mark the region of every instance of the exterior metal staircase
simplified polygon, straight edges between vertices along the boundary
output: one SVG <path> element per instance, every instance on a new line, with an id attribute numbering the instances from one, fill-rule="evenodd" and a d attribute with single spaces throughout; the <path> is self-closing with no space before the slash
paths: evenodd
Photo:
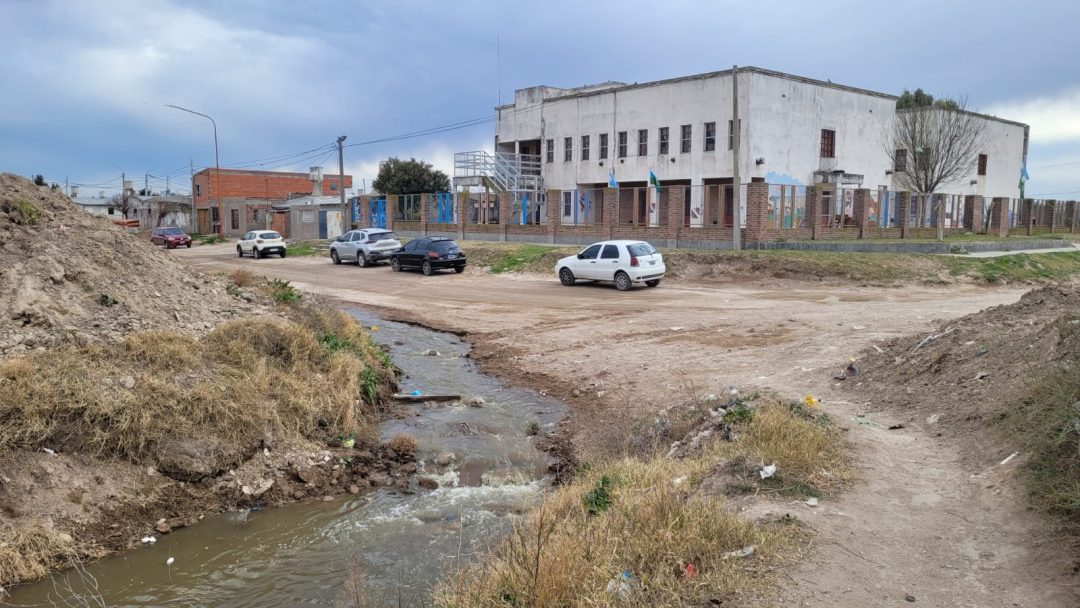
<path id="1" fill-rule="evenodd" d="M 508 192 L 516 194 L 538 193 L 543 191 L 543 180 L 541 174 L 541 156 L 498 152 L 493 155 L 483 151 L 456 152 L 454 160 L 454 186 L 482 186 L 496 192 Z"/>

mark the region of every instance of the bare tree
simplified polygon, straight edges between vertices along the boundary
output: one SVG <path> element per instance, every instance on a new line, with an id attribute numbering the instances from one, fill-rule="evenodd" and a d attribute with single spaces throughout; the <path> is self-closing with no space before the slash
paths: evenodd
<path id="1" fill-rule="evenodd" d="M 134 202 L 131 197 L 125 191 L 125 193 L 114 195 L 110 201 L 110 206 L 120 211 L 124 219 L 128 219 L 128 214 L 134 207 Z"/>
<path id="2" fill-rule="evenodd" d="M 969 176 L 975 166 L 982 143 L 983 120 L 981 116 L 967 109 L 967 99 L 933 101 L 932 97 L 926 96 L 929 101 L 922 105 L 897 109 L 894 122 L 883 138 L 886 154 L 895 161 L 895 181 L 902 188 L 923 197 L 934 194 L 939 188 L 957 183 Z M 943 198 L 937 200 L 937 238 L 944 240 Z"/>

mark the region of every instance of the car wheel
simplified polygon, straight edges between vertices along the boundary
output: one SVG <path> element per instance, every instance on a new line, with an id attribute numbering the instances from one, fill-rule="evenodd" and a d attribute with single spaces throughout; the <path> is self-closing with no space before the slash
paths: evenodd
<path id="1" fill-rule="evenodd" d="M 574 276 L 572 271 L 568 268 L 564 267 L 559 272 L 559 279 L 563 286 L 573 286 L 576 280 Z"/>
<path id="2" fill-rule="evenodd" d="M 434 269 L 429 261 L 425 260 L 422 265 L 421 269 L 424 275 L 430 276 L 434 273 Z"/>
<path id="3" fill-rule="evenodd" d="M 253 254 L 253 258 L 257 260 L 262 258 L 262 256 L 260 251 L 257 247 L 253 247 L 252 254 Z"/>
<path id="4" fill-rule="evenodd" d="M 368 267 L 369 263 L 366 256 L 363 252 L 357 252 L 357 265 L 361 267 Z"/>
<path id="5" fill-rule="evenodd" d="M 287 252 L 286 250 L 282 250 L 280 254 L 281 259 L 282 258 L 286 258 L 287 254 Z"/>
<path id="6" fill-rule="evenodd" d="M 397 272 L 401 272 L 401 267 L 400 260 L 396 257 L 391 259 L 391 263 L 390 263 L 392 271 Z"/>
<path id="7" fill-rule="evenodd" d="M 632 286 L 632 282 L 629 276 L 624 272 L 620 272 L 615 275 L 614 279 L 615 287 L 621 291 L 626 291 L 630 290 Z"/>
<path id="8" fill-rule="evenodd" d="M 459 274 L 464 272 L 465 268 L 464 266 L 458 266 L 454 268 L 455 272 L 456 273 L 458 273 Z"/>
<path id="9" fill-rule="evenodd" d="M 652 280 L 648 280 L 644 283 L 651 288 L 656 287 L 660 284 L 661 280 L 659 279 L 656 279 Z"/>
<path id="10" fill-rule="evenodd" d="M 331 250 L 331 252 L 330 256 L 334 264 L 339 264 L 342 262 L 341 261 L 338 254 L 336 250 Z"/>
<path id="11" fill-rule="evenodd" d="M 244 254 L 243 253 L 242 248 L 238 245 L 236 250 L 237 250 L 238 257 L 243 257 Z"/>
<path id="12" fill-rule="evenodd" d="M 186 247 L 190 249 L 192 245 L 191 241 L 190 243 L 189 241 L 186 245 Z"/>

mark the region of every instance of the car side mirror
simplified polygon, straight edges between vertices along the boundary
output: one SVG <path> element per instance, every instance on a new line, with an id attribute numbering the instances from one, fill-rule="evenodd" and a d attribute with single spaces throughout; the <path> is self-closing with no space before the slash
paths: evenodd
<path id="1" fill-rule="evenodd" d="M 583 253 L 580 253 L 576 255 L 577 259 L 584 259 L 584 257 Z"/>

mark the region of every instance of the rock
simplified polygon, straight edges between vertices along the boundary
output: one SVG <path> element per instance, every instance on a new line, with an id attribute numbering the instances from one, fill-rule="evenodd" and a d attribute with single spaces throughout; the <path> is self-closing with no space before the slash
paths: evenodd
<path id="1" fill-rule="evenodd" d="M 353 455 L 354 460 L 369 462 L 375 458 L 373 453 L 367 450 L 364 450 L 354 453 Z"/>
<path id="2" fill-rule="evenodd" d="M 477 396 L 470 399 L 465 403 L 471 407 L 481 407 L 486 404 L 485 398 Z"/>
<path id="3" fill-rule="evenodd" d="M 438 489 L 439 485 L 438 481 L 434 479 L 426 477 L 421 477 L 418 481 L 419 487 L 429 490 L 433 490 Z"/>
<path id="4" fill-rule="evenodd" d="M 395 481 L 394 484 L 395 489 L 402 490 L 406 489 L 408 486 L 408 481 L 403 478 Z"/>
<path id="5" fill-rule="evenodd" d="M 334 500 L 334 496 L 327 495 L 322 498 L 323 503 L 324 502 L 330 502 Z"/>
<path id="6" fill-rule="evenodd" d="M 940 419 L 941 414 L 932 414 L 926 418 L 927 424 L 932 425 L 937 424 Z"/>
<path id="7" fill-rule="evenodd" d="M 405 343 L 403 341 L 399 340 L 395 340 L 394 339 L 393 344 L 397 346 L 403 346 Z"/>
<path id="8" fill-rule="evenodd" d="M 73 543 L 73 537 L 69 533 L 62 532 L 57 535 L 60 541 L 65 544 L 69 544 Z M 1 594 L 0 597 L 4 597 Z"/>
<path id="9" fill-rule="evenodd" d="M 437 455 L 434 461 L 436 465 L 441 466 L 447 466 L 456 460 L 456 455 L 451 452 L 445 452 Z"/>
<path id="10" fill-rule="evenodd" d="M 402 465 L 399 470 L 404 474 L 414 474 L 417 470 L 417 465 L 411 462 Z"/>
<path id="11" fill-rule="evenodd" d="M 127 389 L 132 389 L 137 385 L 135 380 L 132 376 L 128 375 L 120 378 L 118 383 L 123 387 Z"/>
<path id="12" fill-rule="evenodd" d="M 350 485 L 348 489 L 348 493 L 355 495 L 359 493 L 361 488 L 357 485 Z"/>
<path id="13" fill-rule="evenodd" d="M 424 356 L 432 356 L 436 357 L 441 356 L 440 352 L 434 349 L 430 349 L 425 351 L 421 354 Z"/>
<path id="14" fill-rule="evenodd" d="M 293 497 L 298 500 L 305 498 L 306 494 L 301 490 L 297 490 L 293 492 Z"/>
<path id="15" fill-rule="evenodd" d="M 378 472 L 371 475 L 369 479 L 373 486 L 383 486 L 392 484 L 392 479 L 386 474 L 381 472 Z"/>
<path id="16" fill-rule="evenodd" d="M 166 534 L 172 531 L 172 527 L 165 521 L 159 521 L 155 527 L 158 532 L 162 534 Z"/>

